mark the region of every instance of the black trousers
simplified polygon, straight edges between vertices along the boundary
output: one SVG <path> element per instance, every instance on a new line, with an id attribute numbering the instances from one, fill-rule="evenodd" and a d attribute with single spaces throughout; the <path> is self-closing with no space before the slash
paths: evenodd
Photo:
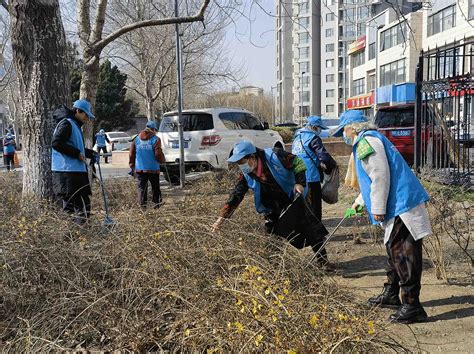
<path id="1" fill-rule="evenodd" d="M 156 173 L 136 172 L 138 188 L 138 194 L 139 202 L 141 206 L 146 206 L 147 201 L 147 197 L 148 181 L 150 182 L 152 190 L 152 201 L 155 205 L 155 207 L 159 207 L 162 201 L 160 185 L 160 173 Z"/>
<path id="2" fill-rule="evenodd" d="M 106 155 L 107 153 L 107 147 L 105 146 L 103 147 L 99 147 L 97 148 L 98 150 L 99 155 L 101 152 L 102 151 L 104 155 L 105 164 L 106 163 L 108 163 L 108 156 Z"/>
<path id="3" fill-rule="evenodd" d="M 79 224 L 83 224 L 90 215 L 91 206 L 89 194 L 82 194 L 78 193 L 71 196 L 62 196 L 63 210 L 70 214 L 74 214 L 74 221 Z"/>
<path id="4" fill-rule="evenodd" d="M 4 155 L 5 161 L 5 163 L 7 167 L 7 171 L 9 171 L 14 168 L 14 155 Z"/>
<path id="5" fill-rule="evenodd" d="M 401 297 L 403 303 L 411 304 L 415 304 L 419 302 L 419 298 L 421 287 L 422 263 L 422 240 L 415 241 L 400 217 L 396 216 L 393 228 L 389 240 L 386 245 L 388 257 L 388 262 L 387 273 L 388 283 L 394 287 L 395 291 L 401 288 Z"/>

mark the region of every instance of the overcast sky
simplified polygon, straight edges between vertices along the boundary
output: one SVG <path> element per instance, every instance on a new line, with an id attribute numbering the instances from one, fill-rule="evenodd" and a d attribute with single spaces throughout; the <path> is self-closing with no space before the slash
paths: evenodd
<path id="1" fill-rule="evenodd" d="M 274 8 L 273 0 L 262 0 L 258 2 L 263 9 L 259 8 L 253 1 L 247 1 L 248 6 L 245 11 L 247 18 L 242 17 L 233 25 L 229 26 L 227 33 L 227 39 L 228 45 L 236 63 L 243 63 L 248 77 L 242 81 L 242 86 L 251 85 L 264 88 L 265 93 L 270 93 L 271 86 L 275 86 L 276 81 L 275 64 L 276 60 L 275 53 L 275 18 L 271 16 L 275 13 Z"/>

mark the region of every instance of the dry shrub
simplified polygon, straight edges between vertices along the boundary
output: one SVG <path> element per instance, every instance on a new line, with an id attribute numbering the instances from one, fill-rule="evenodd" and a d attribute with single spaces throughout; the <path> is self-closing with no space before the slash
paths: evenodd
<path id="1" fill-rule="evenodd" d="M 272 127 L 272 131 L 273 130 L 279 133 L 283 140 L 283 141 L 285 144 L 290 143 L 293 141 L 295 133 L 295 130 L 287 127 Z"/>
<path id="2" fill-rule="evenodd" d="M 132 180 L 107 180 L 113 216 L 119 223 L 112 232 L 102 229 L 98 191 L 95 187 L 94 206 L 95 214 L 87 226 L 79 227 L 49 205 L 23 209 L 18 207 L 19 182 L 2 180 L 0 199 L 3 206 L 0 244 L 2 277 L 0 286 L 2 305 L 0 312 L 0 340 L 5 351 L 88 350 L 118 350 L 131 351 L 154 350 L 189 351 L 281 351 L 306 352 L 336 350 L 340 352 L 389 349 L 389 345 L 381 339 L 382 325 L 374 321 L 375 314 L 356 305 L 351 294 L 313 267 L 304 269 L 307 259 L 285 242 L 271 238 L 263 233 L 261 220 L 255 215 L 250 198 L 246 199 L 232 220 L 226 223 L 221 232 L 212 235 L 208 229 L 226 195 L 221 195 L 222 185 L 231 184 L 231 179 L 221 174 L 220 180 L 209 177 L 193 186 L 192 190 L 166 196 L 166 205 L 158 210 L 141 211 L 136 205 L 135 186 Z"/>

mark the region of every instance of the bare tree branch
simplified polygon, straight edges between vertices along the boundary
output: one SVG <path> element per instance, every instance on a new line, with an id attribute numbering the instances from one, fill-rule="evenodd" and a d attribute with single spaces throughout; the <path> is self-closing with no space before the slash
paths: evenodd
<path id="1" fill-rule="evenodd" d="M 113 41 L 125 34 L 136 29 L 146 27 L 163 25 L 181 23 L 187 23 L 194 22 L 203 21 L 205 12 L 210 3 L 210 0 L 203 0 L 203 3 L 199 11 L 196 15 L 192 16 L 182 17 L 175 17 L 160 19 L 140 21 L 123 27 L 120 29 L 112 33 L 105 38 L 95 43 L 91 46 L 91 50 L 95 52 L 100 51 L 106 46 Z"/>
<path id="2" fill-rule="evenodd" d="M 105 17 L 107 6 L 107 1 L 109 0 L 99 0 L 98 6 L 97 7 L 94 26 L 92 30 L 91 37 L 90 39 L 91 43 L 96 43 L 96 42 L 101 40 L 105 21 Z"/>
<path id="3" fill-rule="evenodd" d="M 0 0 L 0 4 L 3 8 L 9 12 L 9 5 L 6 0 Z"/>
<path id="4" fill-rule="evenodd" d="M 90 35 L 91 31 L 90 16 L 90 0 L 79 0 L 77 5 L 78 9 L 78 27 L 79 37 L 82 43 L 82 47 L 85 48 L 89 43 Z"/>

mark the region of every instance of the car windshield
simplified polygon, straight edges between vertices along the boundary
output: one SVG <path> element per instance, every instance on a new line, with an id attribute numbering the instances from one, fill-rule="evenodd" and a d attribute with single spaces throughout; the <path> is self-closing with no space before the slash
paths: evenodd
<path id="1" fill-rule="evenodd" d="M 212 114 L 200 113 L 193 113 L 191 114 L 183 114 L 183 130 L 187 132 L 192 131 L 197 131 L 210 130 L 214 128 L 213 119 Z M 170 116 L 164 116 L 161 122 L 159 130 L 161 132 L 178 132 L 178 115 L 172 115 Z"/>
<path id="2" fill-rule="evenodd" d="M 379 110 L 376 115 L 375 122 L 375 126 L 376 124 L 379 128 L 400 127 L 409 127 L 414 125 L 414 108 L 407 108 L 409 109 L 385 110 Z"/>
<path id="3" fill-rule="evenodd" d="M 121 132 L 110 132 L 112 133 L 107 133 L 109 139 L 130 139 L 130 136 L 128 134 Z"/>
<path id="4" fill-rule="evenodd" d="M 340 120 L 338 119 L 323 119 L 323 123 L 327 126 L 338 126 L 340 124 Z"/>

